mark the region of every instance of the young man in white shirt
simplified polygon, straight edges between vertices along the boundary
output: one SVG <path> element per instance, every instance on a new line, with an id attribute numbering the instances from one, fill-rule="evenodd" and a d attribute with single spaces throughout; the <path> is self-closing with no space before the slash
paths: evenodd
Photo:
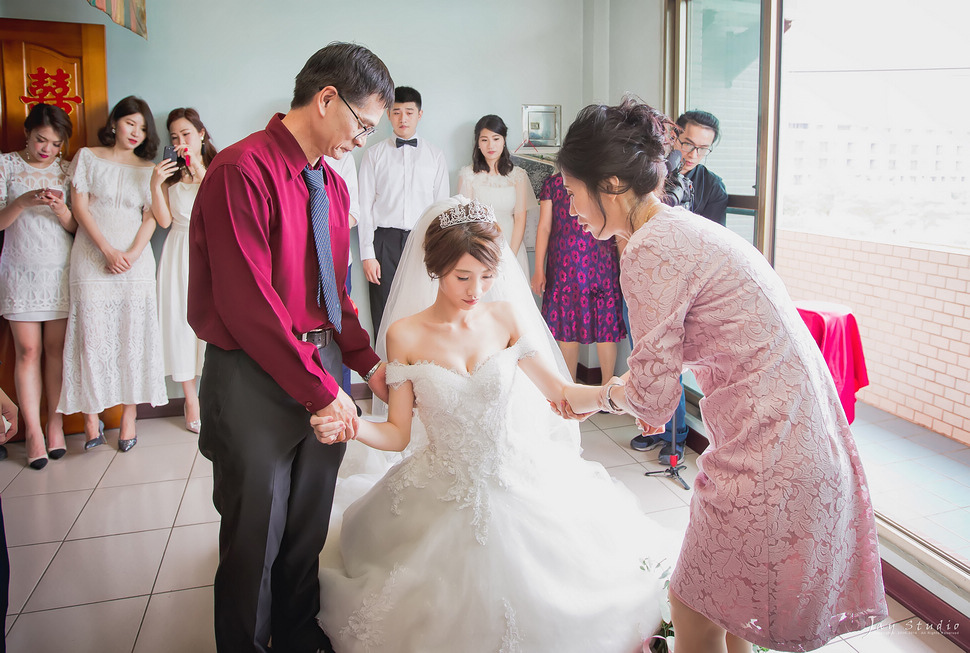
<path id="1" fill-rule="evenodd" d="M 395 272 L 410 230 L 428 206 L 451 196 L 447 166 L 442 150 L 415 135 L 423 114 L 421 96 L 415 89 L 403 86 L 395 88 L 395 101 L 387 113 L 395 136 L 370 146 L 364 153 L 359 172 L 360 215 L 358 233 L 363 270 L 368 283 L 373 330 L 372 335 L 376 340 L 384 308 Z"/>

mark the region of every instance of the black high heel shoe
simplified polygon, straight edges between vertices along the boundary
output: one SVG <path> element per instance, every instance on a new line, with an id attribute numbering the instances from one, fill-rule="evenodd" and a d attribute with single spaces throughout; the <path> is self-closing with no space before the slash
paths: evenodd
<path id="1" fill-rule="evenodd" d="M 127 452 L 135 446 L 137 442 L 137 436 L 127 439 L 118 439 L 118 447 L 120 452 Z"/>
<path id="2" fill-rule="evenodd" d="M 67 452 L 66 448 L 48 449 L 48 455 L 51 460 L 58 460 L 62 458 Z"/>
<path id="3" fill-rule="evenodd" d="M 84 443 L 84 450 L 87 451 L 92 449 L 107 442 L 104 436 L 104 425 L 103 421 L 99 420 L 99 432 L 97 437 L 93 439 L 89 440 Z"/>
<path id="4" fill-rule="evenodd" d="M 41 470 L 47 465 L 49 461 L 45 446 L 45 451 L 41 456 L 35 457 L 27 456 L 27 466 L 35 470 Z M 42 445 L 44 442 L 43 437 L 42 439 Z"/>

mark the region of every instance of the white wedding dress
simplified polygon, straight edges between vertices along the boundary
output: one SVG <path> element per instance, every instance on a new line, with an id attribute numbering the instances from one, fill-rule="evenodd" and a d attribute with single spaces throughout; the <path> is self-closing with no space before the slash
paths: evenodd
<path id="1" fill-rule="evenodd" d="M 412 382 L 420 421 L 426 428 L 428 439 L 345 511 L 339 538 L 332 532 L 321 558 L 322 625 L 338 653 L 385 651 L 399 653 L 546 653 L 630 653 L 641 650 L 642 641 L 658 630 L 663 589 L 656 572 L 641 569 L 642 561 L 670 545 L 669 536 L 644 516 L 631 493 L 613 481 L 601 465 L 583 460 L 575 444 L 512 424 L 511 398 L 515 391 L 519 358 L 536 354 L 535 344 L 525 337 L 480 363 L 472 372 L 449 370 L 431 362 L 408 365 L 390 363 L 386 371 L 389 385 Z"/>
<path id="2" fill-rule="evenodd" d="M 447 369 L 433 362 L 387 364 L 388 385 L 412 383 L 416 407 L 404 459 L 351 442 L 338 481 L 329 535 L 320 559 L 321 610 L 319 620 L 338 653 L 634 653 L 658 629 L 665 592 L 658 568 L 671 567 L 681 539 L 645 518 L 634 496 L 600 465 L 582 459 L 578 423 L 556 417 L 537 388 L 517 366 L 522 357 L 537 356 L 568 379 L 565 363 L 535 304 L 528 284 L 506 243 L 494 282 L 483 300 L 508 302 L 525 334 L 515 344 L 486 358 L 471 371 Z M 460 196 L 431 206 L 412 229 L 394 279 L 378 337 L 377 352 L 385 359 L 386 326 L 433 304 L 438 284 L 425 270 L 423 243 L 427 228 L 442 211 L 470 202 Z M 388 456 L 399 462 L 388 470 Z"/>

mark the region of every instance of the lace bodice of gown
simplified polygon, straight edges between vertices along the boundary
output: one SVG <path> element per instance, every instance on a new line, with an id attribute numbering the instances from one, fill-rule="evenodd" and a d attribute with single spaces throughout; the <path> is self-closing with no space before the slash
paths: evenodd
<path id="1" fill-rule="evenodd" d="M 523 443 L 510 441 L 509 408 L 518 362 L 521 358 L 537 354 L 535 347 L 528 337 L 522 337 L 515 344 L 484 359 L 472 371 L 448 369 L 433 362 L 421 362 L 409 365 L 390 362 L 387 369 L 387 382 L 393 386 L 412 381 L 418 416 L 427 431 L 427 443 L 412 454 L 410 463 L 392 470 L 388 484 L 393 494 L 392 507 L 399 515 L 402 492 L 407 486 L 424 487 L 432 480 L 448 479 L 440 487 L 439 500 L 458 501 L 460 508 L 471 508 L 474 512 L 473 522 L 478 540 L 483 543 L 487 537 L 488 497 L 487 489 L 493 481 L 505 485 L 510 466 L 517 461 L 511 453 Z"/>

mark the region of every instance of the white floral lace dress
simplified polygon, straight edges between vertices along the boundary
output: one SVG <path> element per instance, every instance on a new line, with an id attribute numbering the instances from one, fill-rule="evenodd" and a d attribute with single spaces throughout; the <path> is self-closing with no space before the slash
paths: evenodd
<path id="1" fill-rule="evenodd" d="M 473 173 L 471 166 L 464 166 L 459 173 L 458 193 L 472 199 L 476 199 L 492 207 L 497 221 L 507 242 L 511 243 L 514 226 L 514 211 L 528 211 L 538 208 L 538 203 L 527 173 L 517 166 L 506 176 L 484 172 Z M 524 237 L 516 254 L 517 259 L 525 274 L 527 279 L 531 279 L 526 248 L 527 237 Z"/>
<path id="2" fill-rule="evenodd" d="M 70 307 L 64 353 L 64 376 L 58 412 L 68 414 L 76 412 L 97 413 L 114 405 L 146 403 L 161 405 L 168 402 L 164 381 L 156 297 L 155 260 L 149 244 L 128 271 L 115 275 L 106 270 L 104 256 L 83 228 L 79 228 L 71 256 L 70 279 Z M 150 178 L 153 168 L 121 164 L 97 158 L 88 148 L 81 148 L 72 164 L 72 183 L 77 192 L 88 193 L 88 210 L 101 232 L 111 245 L 123 251 L 130 247 L 141 224 L 143 207 L 150 206 Z"/>
<path id="3" fill-rule="evenodd" d="M 508 419 L 519 358 L 536 353 L 525 337 L 483 361 L 471 373 L 450 370 L 431 362 L 412 365 L 388 364 L 388 384 L 413 383 L 418 415 L 427 430 L 427 443 L 394 467 L 344 514 L 339 540 L 332 534 L 321 557 L 321 623 L 339 653 L 387 652 L 402 653 L 633 653 L 659 627 L 662 584 L 656 574 L 640 569 L 642 560 L 668 546 L 667 535 L 642 514 L 632 494 L 612 481 L 601 465 L 582 460 L 574 446 L 516 428 Z"/>
<path id="4" fill-rule="evenodd" d="M 2 256 L 0 256 L 0 315 L 11 320 L 43 321 L 67 318 L 69 293 L 68 284 L 68 272 L 73 236 L 63 228 L 48 206 L 34 206 L 24 210 L 5 231 Z M 71 192 L 67 162 L 57 161 L 40 170 L 26 163 L 19 153 L 0 154 L 0 208 L 4 208 L 23 194 L 49 188 L 62 191 L 66 199 Z"/>
<path id="5" fill-rule="evenodd" d="M 633 234 L 621 258 L 621 285 L 628 304 L 633 342 L 626 396 L 636 413 L 650 424 L 663 424 L 673 412 L 681 392 L 678 378 L 684 366 L 693 371 L 705 396 L 700 405 L 710 445 L 699 459 L 700 472 L 695 481 L 690 521 L 670 587 L 687 605 L 738 636 L 771 649 L 789 651 L 814 650 L 841 633 L 859 630 L 887 615 L 874 515 L 861 462 L 833 381 L 820 352 L 771 266 L 749 243 L 714 222 L 680 209 L 664 209 Z"/>

